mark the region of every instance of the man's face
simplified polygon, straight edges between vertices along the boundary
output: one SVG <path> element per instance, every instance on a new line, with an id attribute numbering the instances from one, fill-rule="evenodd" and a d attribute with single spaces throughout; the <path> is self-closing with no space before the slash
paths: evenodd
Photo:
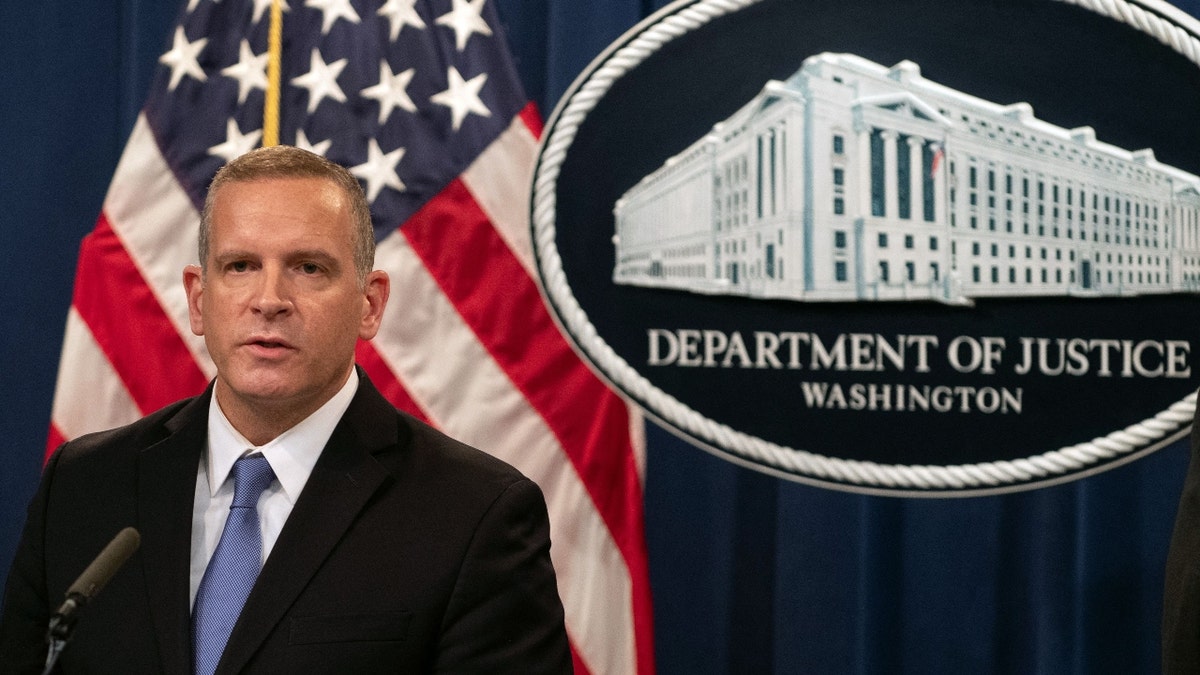
<path id="1" fill-rule="evenodd" d="M 358 282 L 353 257 L 352 224 L 348 200 L 332 182 L 315 178 L 290 178 L 228 183 L 221 187 L 213 204 L 209 250 L 204 273 L 193 265 L 184 271 L 191 327 L 196 335 L 203 335 L 218 372 L 217 398 L 225 414 L 245 434 L 239 423 L 271 415 L 294 424 L 316 410 L 344 384 L 353 364 L 356 341 L 375 336 L 389 291 L 386 273 L 373 271 L 362 286 Z"/>

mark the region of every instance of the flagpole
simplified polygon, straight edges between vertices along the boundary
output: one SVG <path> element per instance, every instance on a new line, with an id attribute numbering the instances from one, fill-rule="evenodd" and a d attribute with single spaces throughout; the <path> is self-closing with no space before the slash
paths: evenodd
<path id="1" fill-rule="evenodd" d="M 263 117 L 263 147 L 279 145 L 279 111 L 282 39 L 282 11 L 281 0 L 272 0 L 270 11 L 270 21 L 268 43 L 268 51 L 269 55 L 267 67 L 268 85 L 265 95 Z"/>

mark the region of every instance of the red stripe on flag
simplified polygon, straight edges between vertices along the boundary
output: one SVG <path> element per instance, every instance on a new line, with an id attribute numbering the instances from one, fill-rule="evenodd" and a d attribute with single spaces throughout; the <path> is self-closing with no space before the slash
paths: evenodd
<path id="1" fill-rule="evenodd" d="M 544 124 L 535 103 L 530 102 L 520 111 L 519 116 L 522 121 L 529 130 L 535 139 L 540 138 L 544 130 Z"/>
<path id="2" fill-rule="evenodd" d="M 483 345 L 550 426 L 571 459 L 611 531 L 624 532 L 623 524 L 640 521 L 640 498 L 621 504 L 624 495 L 639 493 L 628 435 L 628 420 L 624 405 L 610 405 L 616 399 L 579 361 L 546 312 L 536 288 L 460 181 L 454 181 L 402 226 L 401 232 Z"/>
<path id="3" fill-rule="evenodd" d="M 360 340 L 356 348 L 356 362 L 361 366 L 375 386 L 392 405 L 414 416 L 426 423 L 431 423 L 427 415 L 416 402 L 379 353 L 371 343 Z"/>
<path id="4" fill-rule="evenodd" d="M 590 675 L 588 668 L 576 649 L 574 644 L 574 640 L 570 640 L 570 649 L 573 665 L 573 675 Z"/>
<path id="5" fill-rule="evenodd" d="M 73 304 L 143 414 L 151 412 L 182 398 L 200 393 L 208 383 L 206 378 L 102 212 L 95 229 L 82 242 L 75 283 Z"/>
<path id="6" fill-rule="evenodd" d="M 639 673 L 652 673 L 651 609 L 643 527 L 642 496 L 630 439 L 628 411 L 623 401 L 604 386 L 579 359 L 559 331 L 545 307 L 536 286 L 490 223 L 461 180 L 455 180 L 404 224 L 401 230 L 428 270 L 483 345 L 552 430 L 577 471 L 629 567 L 633 595 Z"/>
<path id="7" fill-rule="evenodd" d="M 49 459 L 50 455 L 63 443 L 68 439 L 61 433 L 56 424 L 51 423 L 44 455 L 44 461 Z"/>

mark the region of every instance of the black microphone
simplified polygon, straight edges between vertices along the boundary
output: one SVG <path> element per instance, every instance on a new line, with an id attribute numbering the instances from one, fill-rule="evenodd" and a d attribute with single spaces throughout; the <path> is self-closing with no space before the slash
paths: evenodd
<path id="1" fill-rule="evenodd" d="M 139 547 L 140 536 L 137 530 L 132 527 L 126 527 L 117 534 L 82 573 L 66 592 L 66 598 L 51 618 L 48 633 L 48 640 L 66 641 L 76 620 L 79 610 L 97 595 Z"/>

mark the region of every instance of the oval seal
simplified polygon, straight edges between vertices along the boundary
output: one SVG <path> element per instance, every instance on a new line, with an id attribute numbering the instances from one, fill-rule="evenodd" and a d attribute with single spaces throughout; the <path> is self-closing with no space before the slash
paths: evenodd
<path id="1" fill-rule="evenodd" d="M 961 496 L 1027 489 L 1079 478 L 1141 457 L 1186 435 L 1195 409 L 1196 295 L 1200 288 L 1200 34 L 1197 21 L 1157 0 L 899 1 L 690 0 L 673 4 L 636 26 L 597 58 L 562 99 L 545 128 L 532 191 L 531 222 L 539 275 L 546 300 L 581 353 L 613 385 L 655 417 L 708 451 L 771 474 L 838 489 L 910 496 Z"/>

